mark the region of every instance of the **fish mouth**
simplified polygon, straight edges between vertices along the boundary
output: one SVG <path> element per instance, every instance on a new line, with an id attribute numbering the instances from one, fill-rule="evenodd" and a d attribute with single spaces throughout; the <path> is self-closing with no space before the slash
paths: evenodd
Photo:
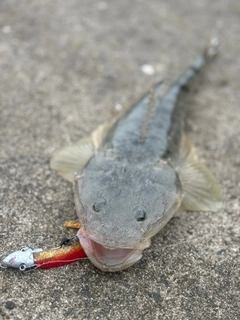
<path id="1" fill-rule="evenodd" d="M 99 242 L 92 236 L 83 231 L 83 229 L 80 229 L 77 234 L 77 235 L 84 250 L 88 257 L 94 265 L 103 271 L 107 271 L 112 272 L 120 271 L 129 267 L 141 259 L 142 255 L 143 248 L 140 249 L 136 248 L 129 248 L 111 247 L 105 246 Z"/>

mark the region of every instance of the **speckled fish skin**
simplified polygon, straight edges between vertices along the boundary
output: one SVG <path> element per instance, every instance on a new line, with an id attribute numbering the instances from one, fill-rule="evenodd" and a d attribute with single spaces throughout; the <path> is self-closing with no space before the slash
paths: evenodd
<path id="1" fill-rule="evenodd" d="M 156 98 L 163 88 L 163 84 L 159 83 L 156 87 L 155 92 L 154 111 L 149 120 L 147 116 L 150 93 L 144 97 L 122 118 L 110 129 L 97 153 L 88 163 L 76 180 L 75 187 L 75 195 L 80 221 L 83 225 L 83 230 L 79 233 L 88 237 L 104 246 L 112 248 L 129 248 L 142 250 L 149 246 L 151 237 L 159 231 L 171 218 L 180 206 L 183 196 L 183 191 L 180 179 L 172 163 L 178 161 L 181 138 L 184 121 L 184 110 L 181 100 L 181 95 L 186 92 L 187 87 L 204 64 L 206 57 L 202 54 L 178 81 L 174 83 L 162 98 Z M 102 269 L 112 270 L 106 266 Z M 92 261 L 99 267 L 98 263 Z M 146 121 L 150 122 L 145 125 Z M 123 264 L 120 269 L 124 268 Z"/>
<path id="2" fill-rule="evenodd" d="M 117 271 L 127 268 L 139 260 L 142 256 L 142 251 L 149 246 L 151 237 L 163 228 L 180 206 L 186 210 L 203 211 L 217 211 L 221 206 L 222 197 L 220 187 L 212 174 L 199 160 L 195 148 L 182 132 L 184 128 L 184 107 L 186 103 L 185 97 L 195 83 L 195 78 L 208 60 L 214 56 L 216 47 L 212 46 L 194 61 L 178 80 L 168 87 L 160 83 L 137 103 L 124 115 L 116 121 L 102 125 L 94 131 L 90 137 L 82 139 L 78 142 L 59 151 L 51 160 L 51 167 L 56 170 L 66 179 L 73 182 L 76 206 L 80 222 L 82 226 L 78 232 L 80 242 L 90 260 L 99 268 L 104 271 Z"/>
<path id="3" fill-rule="evenodd" d="M 127 162 L 127 164 L 140 163 L 155 165 L 160 159 L 174 158 L 178 157 L 181 140 L 181 136 L 184 123 L 184 107 L 182 102 L 182 95 L 191 88 L 191 83 L 195 82 L 193 78 L 197 75 L 205 63 L 205 56 L 203 55 L 195 60 L 193 64 L 182 76 L 179 80 L 174 83 L 162 98 L 161 93 L 165 84 L 160 83 L 156 86 L 154 94 L 157 100 L 159 93 L 161 98 L 157 101 L 153 101 L 154 107 L 153 113 L 148 117 L 149 94 L 142 98 L 112 129 L 108 135 L 102 148 L 103 151 L 113 150 L 114 156 L 119 162 Z M 146 131 L 142 133 L 144 124 L 148 120 Z"/>

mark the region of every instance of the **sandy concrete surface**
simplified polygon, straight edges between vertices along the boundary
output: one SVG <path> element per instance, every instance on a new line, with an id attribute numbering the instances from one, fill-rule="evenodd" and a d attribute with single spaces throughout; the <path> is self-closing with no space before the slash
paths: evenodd
<path id="1" fill-rule="evenodd" d="M 74 208 L 72 186 L 49 169 L 49 159 L 54 151 L 89 134 L 96 126 L 118 114 L 120 108 L 126 109 L 158 80 L 181 73 L 208 41 L 217 24 L 222 41 L 221 54 L 206 74 L 204 83 L 191 104 L 187 122 L 189 135 L 197 146 L 201 157 L 219 179 L 224 193 L 224 207 L 217 213 L 178 212 L 163 230 L 153 239 L 152 246 L 146 250 L 141 261 L 126 271 L 114 274 L 104 273 L 97 269 L 87 260 L 56 269 L 23 273 L 11 270 L 0 270 L 0 319 L 42 319 L 46 320 L 79 319 L 183 319 L 204 320 L 209 319 L 240 320 L 239 301 L 239 265 L 240 211 L 239 198 L 240 176 L 240 6 L 239 0 L 147 1 L 128 0 L 114 1 L 40 0 L 0 0 L 0 186 L 0 257 L 25 245 L 47 248 L 57 245 L 62 237 L 72 235 L 73 231 L 64 229 L 61 225 L 64 220 L 77 218 Z"/>

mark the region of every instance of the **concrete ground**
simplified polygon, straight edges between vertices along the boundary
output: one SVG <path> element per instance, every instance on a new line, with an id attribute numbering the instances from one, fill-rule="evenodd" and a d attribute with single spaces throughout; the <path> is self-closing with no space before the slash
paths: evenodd
<path id="1" fill-rule="evenodd" d="M 40 1 L 22 0 L 1 0 L 0 5 L 0 169 L 1 180 L 0 187 L 0 254 L 1 258 L 25 245 L 47 248 L 57 245 L 62 237 L 73 235 L 72 231 L 64 229 L 61 225 L 64 220 L 77 218 L 74 207 L 72 186 L 49 169 L 49 160 L 54 151 L 89 134 L 96 126 L 118 114 L 120 109 L 126 109 L 157 81 L 170 75 L 178 75 L 204 47 L 217 25 L 221 39 L 221 54 L 206 74 L 204 83 L 191 105 L 187 123 L 189 135 L 197 146 L 201 157 L 216 175 L 222 186 L 224 197 L 224 207 L 217 213 L 179 212 L 153 240 L 151 247 L 146 250 L 141 261 L 126 271 L 114 274 L 104 273 L 97 269 L 87 260 L 60 268 L 22 273 L 12 270 L 0 270 L 0 319 L 42 319 L 46 320 L 63 319 L 122 319 L 203 320 L 212 319 L 235 320 L 240 319 L 239 300 L 239 269 L 240 207 L 239 198 L 240 176 L 240 22 L 240 2 L 236 0 L 148 1 L 132 0 L 110 1 L 44 0 Z"/>

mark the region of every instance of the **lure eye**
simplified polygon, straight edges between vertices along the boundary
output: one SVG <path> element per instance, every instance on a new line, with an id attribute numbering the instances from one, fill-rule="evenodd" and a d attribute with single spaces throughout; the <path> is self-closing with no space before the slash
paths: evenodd
<path id="1" fill-rule="evenodd" d="M 143 210 L 137 210 L 136 215 L 135 213 L 135 217 L 138 222 L 142 222 L 142 221 L 146 220 L 146 212 Z"/>
<path id="2" fill-rule="evenodd" d="M 26 266 L 23 262 L 19 267 L 20 272 L 21 271 L 25 271 L 27 267 Z"/>
<path id="3" fill-rule="evenodd" d="M 25 252 L 29 249 L 27 247 L 23 247 L 22 249 L 21 247 L 21 252 Z"/>
<path id="4" fill-rule="evenodd" d="M 106 200 L 102 200 L 102 201 L 94 203 L 92 207 L 92 208 L 94 212 L 98 212 L 102 211 L 103 208 L 106 204 Z"/>

